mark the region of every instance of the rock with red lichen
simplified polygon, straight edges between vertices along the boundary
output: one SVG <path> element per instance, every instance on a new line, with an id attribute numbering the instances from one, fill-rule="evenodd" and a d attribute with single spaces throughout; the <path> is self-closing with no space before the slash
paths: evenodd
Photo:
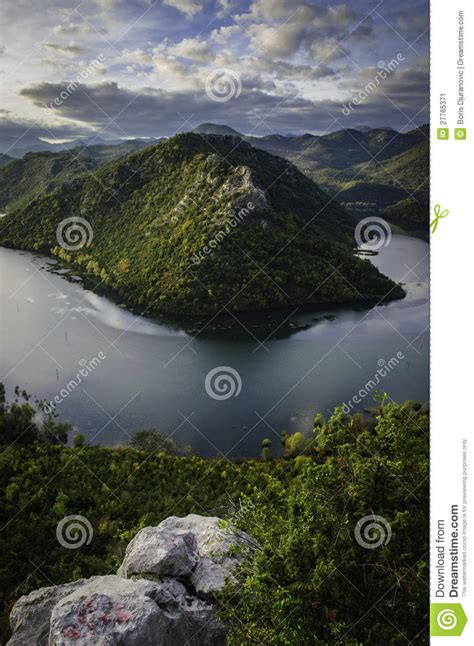
<path id="1" fill-rule="evenodd" d="M 67 584 L 42 588 L 20 598 L 15 604 L 10 615 L 10 623 L 13 634 L 7 646 L 23 646 L 27 645 L 42 646 L 48 646 L 51 613 L 53 608 L 59 600 L 82 585 L 86 581 L 83 579 Z"/>
<path id="2" fill-rule="evenodd" d="M 205 517 L 191 514 L 183 518 L 170 517 L 155 527 L 147 527 L 140 531 L 127 547 L 126 555 L 117 575 L 100 576 L 35 591 L 17 601 L 10 616 L 12 636 L 7 646 L 114 646 L 224 646 L 226 642 L 226 628 L 217 620 L 213 600 L 214 594 L 222 589 L 245 550 L 252 547 L 251 539 L 243 533 L 239 535 L 223 529 L 221 519 L 214 517 Z"/>

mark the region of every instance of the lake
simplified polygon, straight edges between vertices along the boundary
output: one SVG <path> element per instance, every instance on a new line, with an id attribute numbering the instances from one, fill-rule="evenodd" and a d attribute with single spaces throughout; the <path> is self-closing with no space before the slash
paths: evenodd
<path id="1" fill-rule="evenodd" d="M 426 404 L 429 394 L 429 243 L 403 235 L 393 235 L 390 244 L 369 259 L 386 275 L 405 284 L 407 298 L 374 308 L 349 307 L 291 312 L 268 312 L 210 323 L 141 317 L 83 286 L 81 282 L 55 273 L 55 261 L 24 252 L 0 248 L 1 282 L 1 374 L 9 399 L 16 384 L 36 397 L 50 401 L 58 396 L 60 418 L 70 420 L 91 442 L 111 446 L 125 444 L 133 430 L 155 427 L 200 455 L 230 455 L 236 457 L 259 455 L 262 438 L 270 438 L 276 451 L 281 431 L 310 433 L 315 412 L 321 411 L 326 417 L 335 406 L 352 401 L 353 409 L 360 410 L 374 403 L 364 386 L 378 374 L 378 388 L 397 401 L 412 399 Z M 80 371 L 84 373 L 78 386 L 66 386 Z"/>

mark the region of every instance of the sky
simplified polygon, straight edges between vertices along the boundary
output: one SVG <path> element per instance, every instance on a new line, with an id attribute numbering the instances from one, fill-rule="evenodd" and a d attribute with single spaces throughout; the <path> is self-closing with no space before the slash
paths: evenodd
<path id="1" fill-rule="evenodd" d="M 429 121 L 429 2 L 422 0 L 355 0 L 341 4 L 309 0 L 157 0 L 1 0 L 0 79 L 1 88 L 0 139 L 42 137 L 54 142 L 92 135 L 106 139 L 171 136 L 177 132 L 188 131 L 203 122 L 226 124 L 243 133 L 255 135 L 319 133 L 357 126 L 386 127 L 407 131 Z"/>

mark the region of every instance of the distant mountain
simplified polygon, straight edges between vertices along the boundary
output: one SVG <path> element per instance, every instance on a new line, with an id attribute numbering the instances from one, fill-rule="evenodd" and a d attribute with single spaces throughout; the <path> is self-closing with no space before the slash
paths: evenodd
<path id="1" fill-rule="evenodd" d="M 243 135 L 237 131 L 230 127 L 226 125 L 215 124 L 211 123 L 203 123 L 198 126 L 191 131 L 194 133 L 208 135 L 225 135 L 242 137 Z"/>
<path id="2" fill-rule="evenodd" d="M 106 140 L 97 136 L 73 140 L 68 142 L 52 143 L 43 140 L 37 137 L 26 134 L 21 138 L 10 136 L 1 135 L 0 140 L 0 153 L 7 154 L 13 158 L 20 159 L 26 154 L 30 152 L 59 152 L 79 147 L 104 146 L 114 146 L 126 144 L 133 147 L 133 142 L 136 142 L 134 149 L 157 142 L 157 139 L 144 141 L 139 139 L 127 140 L 120 139 L 112 140 Z"/>
<path id="3" fill-rule="evenodd" d="M 273 154 L 279 154 L 288 158 L 295 163 L 299 160 L 298 165 L 306 170 L 312 171 L 324 168 L 343 169 L 348 168 L 360 163 L 372 161 L 374 156 L 379 161 L 386 160 L 411 148 L 420 142 L 427 141 L 427 128 L 421 128 L 405 133 L 398 133 L 390 129 L 373 129 L 364 133 L 353 129 L 344 129 L 320 136 L 308 134 L 295 137 L 284 137 L 277 135 L 262 138 L 250 137 L 245 138 L 248 142 Z"/>
<path id="4" fill-rule="evenodd" d="M 375 148 L 374 159 L 341 168 L 329 168 L 311 171 L 310 175 L 354 215 L 359 218 L 375 215 L 401 226 L 406 230 L 427 236 L 429 221 L 429 134 L 427 130 L 418 129 L 404 135 L 396 134 L 386 140 L 382 137 L 380 142 L 375 139 L 368 143 Z M 377 154 L 377 145 L 383 146 Z"/>
<path id="5" fill-rule="evenodd" d="M 0 243 L 6 246 L 50 252 L 76 266 L 79 271 L 95 275 L 127 302 L 152 309 L 184 314 L 200 314 L 268 308 L 310 303 L 319 304 L 382 300 L 404 297 L 403 289 L 384 276 L 367 260 L 354 256 L 354 221 L 340 206 L 291 163 L 243 142 L 236 148 L 235 138 L 190 133 L 177 136 L 119 159 L 111 161 L 36 199 L 25 209 L 14 211 L 4 218 Z M 89 245 L 68 252 L 58 244 L 58 224 L 72 216 L 87 219 L 93 232 Z"/>
<path id="6" fill-rule="evenodd" d="M 137 139 L 123 141 L 121 140 L 117 143 L 112 144 L 108 143 L 99 145 L 95 144 L 88 145 L 85 149 L 85 153 L 90 157 L 99 162 L 101 162 L 125 156 L 131 153 L 154 144 L 156 141 L 149 142 Z M 71 152 L 75 154 L 79 153 L 85 147 L 81 144 L 71 149 Z"/>
<path id="7" fill-rule="evenodd" d="M 25 207 L 29 202 L 43 193 L 50 191 L 66 182 L 71 181 L 83 174 L 97 167 L 97 161 L 84 154 L 77 155 L 70 151 L 60 152 L 38 152 L 28 153 L 20 160 L 15 159 L 0 167 L 0 210 L 10 210 Z"/>
<path id="8" fill-rule="evenodd" d="M 320 136 L 308 134 L 296 137 L 284 137 L 277 135 L 261 138 L 245 138 L 252 145 L 290 160 L 338 200 L 358 219 L 372 215 L 380 216 L 408 230 L 427 235 L 429 218 L 429 126 L 424 126 L 405 133 L 400 133 L 388 128 L 363 131 L 352 129 L 347 129 Z"/>
<path id="9" fill-rule="evenodd" d="M 130 140 L 125 142 L 120 140 L 119 145 L 80 145 L 67 151 L 53 152 L 45 151 L 41 152 L 27 153 L 20 159 L 13 159 L 5 156 L 10 163 L 3 162 L 0 157 L 0 210 L 10 210 L 26 206 L 32 199 L 61 186 L 65 182 L 70 182 L 85 173 L 98 167 L 101 163 L 127 155 L 149 144 L 140 140 Z"/>

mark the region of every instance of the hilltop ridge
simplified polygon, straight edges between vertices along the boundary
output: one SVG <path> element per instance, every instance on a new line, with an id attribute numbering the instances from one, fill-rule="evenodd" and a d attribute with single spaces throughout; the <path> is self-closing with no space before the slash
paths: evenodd
<path id="1" fill-rule="evenodd" d="M 403 289 L 378 272 L 370 262 L 354 256 L 353 220 L 339 205 L 291 163 L 243 142 L 236 148 L 233 136 L 181 134 L 120 159 L 109 162 L 34 200 L 27 209 L 12 212 L 4 220 L 4 229 L 0 239 L 3 245 L 56 254 L 82 271 L 96 276 L 129 303 L 168 312 L 190 314 L 214 313 L 226 309 L 236 311 L 296 305 L 388 300 L 403 297 Z M 68 251 L 58 244 L 57 232 L 59 223 L 70 217 L 79 217 L 88 222 L 92 232 L 86 246 Z"/>

